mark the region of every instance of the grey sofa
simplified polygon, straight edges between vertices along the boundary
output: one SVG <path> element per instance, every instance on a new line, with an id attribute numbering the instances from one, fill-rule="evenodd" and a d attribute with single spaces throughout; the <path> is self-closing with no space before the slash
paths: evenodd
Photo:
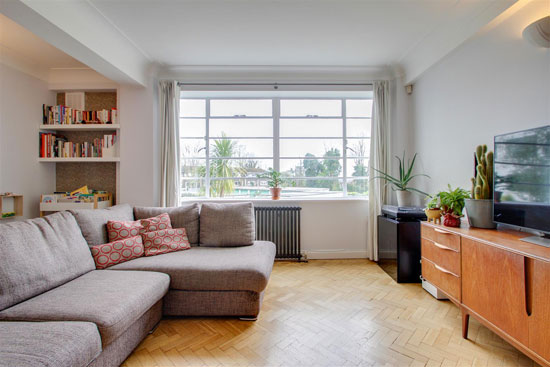
<path id="1" fill-rule="evenodd" d="M 253 241 L 253 218 L 248 216 L 248 204 L 228 208 L 232 210 L 245 210 L 244 219 L 252 224 L 230 228 L 220 227 L 222 237 L 252 239 L 248 246 L 213 247 L 201 246 L 199 205 L 195 204 L 174 208 L 133 208 L 128 205 L 119 205 L 105 210 L 85 210 L 58 213 L 42 218 L 0 225 L 0 366 L 119 366 L 164 315 L 177 316 L 236 316 L 253 319 L 258 315 L 262 299 L 271 271 L 275 254 L 275 246 L 270 242 Z M 119 264 L 105 270 L 96 270 L 89 246 L 108 242 L 105 223 L 109 220 L 134 220 L 156 215 L 167 211 L 174 228 L 186 228 L 193 247 L 188 250 L 149 257 L 143 257 Z"/>

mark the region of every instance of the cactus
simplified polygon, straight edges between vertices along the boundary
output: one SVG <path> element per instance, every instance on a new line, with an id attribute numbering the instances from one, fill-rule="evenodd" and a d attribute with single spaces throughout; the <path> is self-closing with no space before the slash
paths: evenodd
<path id="1" fill-rule="evenodd" d="M 477 199 L 492 199 L 493 195 L 493 152 L 487 152 L 487 145 L 481 145 L 476 148 L 475 156 L 477 164 L 476 169 L 476 177 L 472 178 L 472 198 Z"/>

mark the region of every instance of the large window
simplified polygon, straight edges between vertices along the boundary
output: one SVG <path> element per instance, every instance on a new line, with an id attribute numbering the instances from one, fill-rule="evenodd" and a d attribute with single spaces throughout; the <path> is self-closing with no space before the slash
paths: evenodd
<path id="1" fill-rule="evenodd" d="M 267 183 L 266 173 L 271 169 L 280 171 L 285 180 L 282 197 L 339 197 L 355 195 L 367 196 L 368 184 L 367 169 L 370 146 L 370 134 L 372 99 L 366 98 L 193 98 L 182 96 L 180 103 L 180 129 L 182 160 L 182 198 L 199 197 L 257 198 L 270 196 Z"/>

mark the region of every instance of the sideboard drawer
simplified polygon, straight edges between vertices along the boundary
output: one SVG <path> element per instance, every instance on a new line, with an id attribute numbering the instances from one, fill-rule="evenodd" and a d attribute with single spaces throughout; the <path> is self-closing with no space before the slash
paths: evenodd
<path id="1" fill-rule="evenodd" d="M 438 227 L 434 227 L 423 225 L 422 228 L 422 237 L 429 240 L 447 247 L 451 248 L 456 251 L 460 252 L 460 246 L 461 240 L 460 235 L 452 233 Z"/>
<path id="2" fill-rule="evenodd" d="M 450 297 L 454 298 L 456 301 L 460 302 L 461 298 L 461 286 L 460 277 L 449 270 L 435 264 L 431 261 L 423 256 L 422 257 L 422 275 L 426 280 L 445 293 Z"/>
<path id="3" fill-rule="evenodd" d="M 422 256 L 433 262 L 435 264 L 459 276 L 461 275 L 461 263 L 460 252 L 459 252 L 452 248 L 424 238 L 422 238 L 421 243 L 421 252 Z"/>

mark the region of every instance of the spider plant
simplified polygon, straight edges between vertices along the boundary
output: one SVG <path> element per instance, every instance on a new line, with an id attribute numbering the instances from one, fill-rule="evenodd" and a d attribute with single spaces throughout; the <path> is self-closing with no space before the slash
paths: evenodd
<path id="1" fill-rule="evenodd" d="M 427 174 L 413 174 L 414 165 L 418 153 L 415 153 L 412 160 L 407 161 L 407 163 L 405 166 L 405 154 L 404 152 L 402 158 L 395 156 L 399 163 L 399 176 L 395 177 L 385 172 L 383 172 L 375 168 L 374 170 L 380 175 L 376 176 L 372 179 L 382 179 L 386 181 L 386 185 L 392 185 L 392 190 L 397 191 L 402 191 L 415 192 L 429 197 L 429 194 L 415 188 L 409 187 L 410 181 L 416 177 L 422 176 L 430 178 Z"/>
<path id="2" fill-rule="evenodd" d="M 459 217 L 462 216 L 465 203 L 465 199 L 470 198 L 470 191 L 463 189 L 459 187 L 453 190 L 449 184 L 448 186 L 448 191 L 442 191 L 436 195 L 440 197 L 441 206 L 445 214 L 452 214 Z"/>

